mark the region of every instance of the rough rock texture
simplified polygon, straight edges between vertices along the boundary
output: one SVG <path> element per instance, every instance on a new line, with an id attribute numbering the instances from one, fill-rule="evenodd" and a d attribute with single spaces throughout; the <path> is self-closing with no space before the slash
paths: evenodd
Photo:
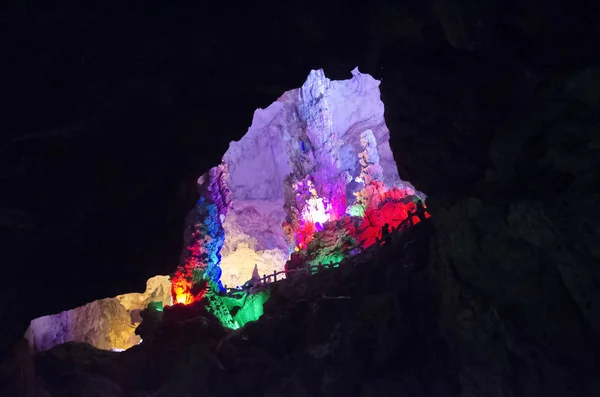
<path id="1" fill-rule="evenodd" d="M 45 388 L 51 396 L 92 396 L 96 397 L 107 396 L 113 396 L 118 397 L 125 396 L 122 389 L 113 379 L 118 376 L 119 353 L 97 349 L 85 343 L 70 342 L 55 347 L 36 356 L 34 362 L 38 375 L 43 379 Z"/>
<path id="2" fill-rule="evenodd" d="M 531 1 L 436 0 L 420 2 L 394 1 L 284 1 L 170 4 L 147 2 L 142 6 L 109 0 L 93 6 L 58 1 L 51 7 L 20 1 L 5 6 L 2 67 L 3 118 L 0 162 L 2 278 L 2 349 L 22 335 L 31 318 L 72 308 L 99 298 L 139 289 L 149 276 L 172 271 L 181 251 L 184 216 L 194 204 L 196 176 L 219 161 L 229 141 L 244 130 L 256 106 L 266 106 L 284 91 L 302 85 L 308 70 L 322 67 L 330 78 L 343 78 L 355 66 L 379 79 L 394 155 L 401 177 L 427 193 L 439 240 L 431 249 L 439 261 L 432 267 L 441 295 L 440 329 L 455 359 L 463 396 L 598 396 L 588 353 L 572 358 L 585 344 L 596 359 L 598 280 L 598 121 L 600 48 L 599 8 L 567 0 Z M 372 380 L 368 390 L 382 397 L 386 386 L 395 387 L 402 372 L 395 379 Z M 23 369 L 10 372 L 21 380 L 29 367 L 23 359 Z M 58 280 L 77 280 L 67 288 Z M 549 312 L 546 297 L 556 304 Z M 177 362 L 185 368 L 187 355 Z"/>
<path id="3" fill-rule="evenodd" d="M 221 164 L 201 176 L 198 180 L 198 187 L 200 198 L 195 206 L 188 215 L 184 232 L 184 247 L 179 265 L 171 277 L 172 285 L 171 291 L 173 302 L 187 304 L 200 300 L 210 290 L 223 290 L 220 280 L 221 274 L 220 262 L 221 258 L 220 252 L 225 240 L 225 233 L 223 227 L 223 222 L 230 205 L 230 195 L 225 183 L 227 172 L 227 164 Z M 214 282 L 214 287 L 209 288 L 209 282 Z"/>
<path id="4" fill-rule="evenodd" d="M 144 395 L 167 396 L 201 392 L 208 396 L 339 396 L 359 397 L 392 396 L 422 396 L 443 397 L 520 395 L 525 396 L 596 396 L 599 390 L 595 372 L 581 372 L 565 379 L 566 372 L 584 367 L 561 368 L 556 365 L 562 361 L 580 362 L 594 353 L 581 351 L 584 342 L 573 335 L 561 345 L 538 345 L 516 352 L 533 355 L 525 362 L 515 353 L 504 353 L 498 344 L 503 342 L 515 349 L 525 347 L 526 339 L 501 340 L 513 332 L 521 339 L 527 334 L 516 329 L 510 313 L 478 297 L 470 311 L 461 311 L 459 319 L 451 319 L 453 328 L 444 330 L 453 308 L 461 308 L 461 294 L 478 292 L 451 274 L 457 283 L 439 290 L 439 271 L 449 265 L 430 248 L 438 245 L 432 219 L 418 224 L 402 236 L 365 257 L 355 257 L 337 269 L 327 270 L 312 276 L 289 279 L 273 285 L 262 318 L 236 331 L 225 330 L 217 318 L 206 310 L 204 302 L 165 308 L 157 322 L 145 323 L 151 318 L 144 316 L 143 343 L 118 355 L 96 349 L 84 344 L 64 344 L 30 358 L 21 354 L 21 365 L 27 362 L 28 372 L 21 377 L 29 383 L 17 383 L 16 387 L 35 389 L 38 395 L 83 396 L 93 391 L 97 396 Z M 509 385 L 503 377 L 516 366 L 519 370 Z M 486 326 L 476 327 L 476 320 L 483 317 Z M 469 350 L 474 340 L 480 348 L 477 352 Z M 580 355 L 560 356 L 566 350 Z M 457 352 L 456 341 L 465 342 Z M 547 297 L 551 303 L 562 300 L 558 298 Z M 543 378 L 545 370 L 554 376 Z M 503 325 L 502 334 L 494 327 Z"/>
<path id="5" fill-rule="evenodd" d="M 133 293 L 120 295 L 116 297 L 98 300 L 77 308 L 52 315 L 45 316 L 32 320 L 30 325 L 25 335 L 29 343 L 30 349 L 35 352 L 49 349 L 56 345 L 68 342 L 84 342 L 101 349 L 107 350 L 111 349 L 124 350 L 140 343 L 141 339 L 134 333 L 136 327 L 142 320 L 139 314 L 150 302 L 160 302 L 165 306 L 171 304 L 171 297 L 170 293 L 171 285 L 168 276 L 155 276 L 147 281 L 146 291 L 142 293 Z"/>
<path id="6" fill-rule="evenodd" d="M 222 283 L 230 287 L 242 286 L 249 279 L 256 264 L 263 273 L 272 273 L 273 269 L 281 270 L 282 265 L 288 258 L 289 247 L 282 230 L 281 224 L 285 216 L 283 200 L 262 201 L 254 200 L 250 202 L 238 201 L 236 200 L 234 206 L 230 211 L 224 223 L 224 228 L 226 237 L 224 246 L 221 252 L 222 257 L 221 264 L 223 271 Z"/>
<path id="7" fill-rule="evenodd" d="M 431 30 L 424 45 L 416 46 L 400 42 L 382 57 L 383 98 L 386 105 L 386 121 L 393 132 L 392 147 L 399 161 L 400 174 L 430 195 L 428 202 L 437 230 L 437 243 L 432 249 L 440 261 L 434 272 L 442 295 L 441 330 L 462 362 L 461 381 L 465 396 L 485 395 L 504 396 L 517 394 L 546 396 L 593 395 L 599 388 L 592 374 L 598 372 L 600 275 L 598 263 L 600 155 L 598 144 L 600 117 L 597 65 L 583 49 L 583 26 L 572 27 L 567 11 L 559 26 L 550 26 L 551 12 L 530 8 L 519 16 L 545 21 L 534 30 L 523 32 L 518 44 L 490 36 L 504 33 L 491 28 L 496 17 L 473 10 L 473 15 L 442 2 L 437 10 L 444 30 Z M 536 41 L 549 42 L 549 36 L 567 27 L 574 29 L 550 50 Z M 469 31 L 473 36 L 454 44 L 452 35 L 476 26 L 483 21 L 479 31 Z M 563 46 L 568 41 L 577 47 Z M 435 57 L 436 62 L 422 62 Z"/>
<path id="8" fill-rule="evenodd" d="M 434 281 L 423 272 L 429 260 L 429 241 L 432 234 L 432 224 L 418 225 L 402 238 L 374 253 L 369 262 L 349 262 L 344 266 L 308 277 L 290 279 L 274 285 L 261 318 L 236 331 L 225 330 L 217 318 L 205 309 L 203 302 L 164 308 L 158 322 L 152 322 L 145 311 L 141 344 L 119 354 L 98 350 L 84 344 L 71 343 L 58 346 L 36 355 L 31 362 L 31 376 L 54 396 L 78 396 L 93 392 L 100 396 L 165 396 L 201 394 L 207 396 L 320 396 L 335 397 L 416 396 L 451 397 L 459 395 L 459 384 L 455 362 L 437 328 L 437 307 Z M 408 255 L 419 259 L 410 267 L 402 266 L 402 260 Z M 408 247 L 408 241 L 418 241 Z M 383 274 L 387 282 L 380 282 Z"/>
<path id="9" fill-rule="evenodd" d="M 170 300 L 169 291 L 170 285 L 168 276 L 156 276 L 147 280 L 145 293 L 130 293 L 117 296 L 116 298 L 119 302 L 127 311 L 131 312 L 145 308 L 150 302 L 161 302 L 165 306 L 171 304 Z"/>
<path id="10" fill-rule="evenodd" d="M 384 121 L 384 106 L 380 99 L 379 82 L 354 68 L 351 79 L 336 81 L 329 80 L 322 70 L 312 70 L 301 88 L 285 92 L 279 99 L 268 107 L 256 111 L 251 125 L 243 139 L 232 143 L 222 158 L 227 170 L 224 182 L 229 192 L 230 209 L 224 216 L 225 243 L 221 252 L 222 283 L 232 287 L 241 285 L 250 278 L 256 264 L 261 275 L 283 270 L 285 263 L 294 247 L 286 238 L 282 226 L 291 209 L 299 210 L 295 196 L 288 201 L 285 191 L 292 188 L 292 184 L 309 177 L 314 179 L 316 191 L 332 205 L 332 220 L 338 219 L 357 198 L 353 195 L 365 185 L 354 180 L 363 175 L 359 155 L 364 149 L 362 138 L 367 131 L 372 143 L 372 150 L 379 155 L 373 160 L 382 170 L 380 178 L 388 187 L 411 185 L 400 180 L 389 144 L 389 132 Z M 338 198 L 334 191 L 336 183 L 340 185 Z"/>

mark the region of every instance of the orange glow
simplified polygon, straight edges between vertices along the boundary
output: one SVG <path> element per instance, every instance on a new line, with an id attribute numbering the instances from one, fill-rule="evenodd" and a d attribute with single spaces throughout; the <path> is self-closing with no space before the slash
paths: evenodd
<path id="1" fill-rule="evenodd" d="M 172 293 L 173 299 L 176 304 L 181 304 L 188 305 L 194 302 L 199 299 L 192 294 L 191 290 L 192 286 L 191 282 L 182 277 L 177 277 L 172 280 Z"/>
<path id="2" fill-rule="evenodd" d="M 193 301 L 193 297 L 188 293 L 177 293 L 176 291 L 176 303 L 178 304 L 182 304 L 187 305 L 192 303 Z"/>
<path id="3" fill-rule="evenodd" d="M 171 279 L 171 295 L 175 304 L 181 304 L 188 305 L 201 300 L 207 292 L 208 285 L 205 281 L 193 282 L 193 277 L 188 273 L 188 276 L 182 272 L 186 269 L 179 268 L 175 274 Z"/>

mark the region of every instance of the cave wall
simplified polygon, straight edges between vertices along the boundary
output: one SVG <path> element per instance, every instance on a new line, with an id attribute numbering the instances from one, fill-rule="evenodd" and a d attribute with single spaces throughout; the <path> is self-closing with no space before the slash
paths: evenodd
<path id="1" fill-rule="evenodd" d="M 361 163 L 361 154 L 369 141 L 370 162 L 378 169 L 377 177 L 387 188 L 411 186 L 400 180 L 389 144 L 389 132 L 385 125 L 378 81 L 354 68 L 351 79 L 331 82 L 322 70 L 311 71 L 303 87 L 285 93 L 268 108 L 257 110 L 248 132 L 240 141 L 232 142 L 220 165 L 212 168 L 197 180 L 201 199 L 187 217 L 181 265 L 171 280 L 171 288 L 164 287 L 170 282 L 160 275 L 148 280 L 145 294 L 128 294 L 92 302 L 84 306 L 33 320 L 26 333 L 33 351 L 47 350 L 57 344 L 69 342 L 87 342 L 100 349 L 126 349 L 140 342 L 134 330 L 140 320 L 138 312 L 154 299 L 169 305 L 167 290 L 171 290 L 173 302 L 189 304 L 203 296 L 192 291 L 198 280 L 195 271 L 201 269 L 209 278 L 230 287 L 241 286 L 250 278 L 256 266 L 261 275 L 284 270 L 284 266 L 295 246 L 285 235 L 283 225 L 290 211 L 304 211 L 302 198 L 294 197 L 292 203 L 286 201 L 283 193 L 296 182 L 314 178 L 320 196 L 332 203 L 340 203 L 339 208 L 329 208 L 326 214 L 334 221 L 346 215 L 346 208 L 357 202 L 354 194 L 363 188 L 367 182 L 360 180 L 367 163 Z M 320 254 L 311 252 L 317 258 L 345 256 L 336 250 L 341 246 L 343 232 L 335 229 L 340 228 L 352 235 L 347 223 L 330 223 L 320 237 Z M 340 197 L 334 198 L 330 186 L 340 181 Z"/>
<path id="2" fill-rule="evenodd" d="M 437 238 L 432 247 L 431 277 L 437 281 L 442 306 L 439 321 L 441 331 L 460 360 L 463 395 L 591 396 L 598 393 L 597 374 L 600 269 L 598 265 L 598 194 L 600 163 L 598 140 L 599 113 L 598 58 L 589 51 L 596 47 L 584 19 L 570 19 L 579 12 L 561 5 L 556 9 L 499 10 L 493 15 L 470 6 L 456 7 L 442 1 L 436 11 L 442 25 L 428 30 L 419 45 L 400 40 L 381 55 L 382 98 L 386 106 L 386 121 L 392 132 L 391 144 L 402 176 L 427 193 Z M 508 35 L 503 19 L 508 17 L 537 18 L 542 23 Z"/>
<path id="3" fill-rule="evenodd" d="M 562 357 L 572 357 L 584 343 L 598 356 L 593 334 L 598 295 L 597 254 L 598 119 L 599 17 L 597 8 L 564 0 L 551 0 L 542 5 L 533 1 L 437 1 L 413 3 L 380 0 L 371 2 L 277 2 L 243 3 L 210 9 L 211 19 L 202 3 L 148 5 L 151 12 L 129 3 L 107 1 L 95 7 L 44 6 L 17 2 L 6 6 L 7 17 L 2 19 L 5 32 L 2 85 L 8 103 L 3 118 L 2 157 L 2 257 L 8 265 L 2 279 L 2 348 L 21 336 L 31 318 L 71 308 L 99 298 L 139 289 L 150 275 L 169 273 L 181 252 L 183 219 L 196 200 L 194 184 L 199 172 L 217 164 L 232 135 L 241 134 L 258 102 L 266 106 L 284 91 L 301 85 L 310 69 L 320 68 L 342 79 L 355 64 L 382 81 L 381 88 L 393 150 L 401 177 L 427 193 L 441 241 L 431 251 L 440 259 L 433 264 L 445 307 L 441 322 L 456 357 L 465 365 L 464 395 L 471 396 L 482 390 L 489 395 L 565 395 L 563 374 L 569 374 L 575 395 L 598 395 L 589 384 L 587 356 L 576 358 L 572 372 Z M 554 295 L 551 300 L 580 314 L 576 321 L 546 312 L 534 312 L 529 299 Z M 523 237 L 508 228 L 510 212 L 514 217 L 546 219 Z M 584 332 L 588 336 L 570 348 L 555 342 L 563 332 L 566 339 Z M 551 341 L 535 342 L 541 326 L 553 332 Z M 532 241 L 531 236 L 550 225 L 554 236 Z M 39 293 L 22 293 L 23 284 L 54 299 L 39 299 Z M 503 309 L 486 312 L 479 302 L 491 302 Z M 481 363 L 482 357 L 503 363 L 493 369 Z M 491 267 L 493 263 L 502 263 L 486 275 L 480 266 Z M 550 358 L 538 356 L 552 348 L 556 353 Z M 198 155 L 199 147 L 212 147 L 205 155 Z M 67 288 L 58 281 L 78 279 Z M 90 277 L 90 269 L 105 269 Z M 518 280 L 534 280 L 527 287 Z M 32 247 L 44 256 L 31 255 Z"/>
<path id="4" fill-rule="evenodd" d="M 171 284 L 168 276 L 156 276 L 148 279 L 145 293 L 130 293 L 91 302 L 83 306 L 59 313 L 40 317 L 32 320 L 24 336 L 29 343 L 30 351 L 34 352 L 45 351 L 59 344 L 70 342 L 85 342 L 97 348 L 107 350 L 124 350 L 141 343 L 140 337 L 133 332 L 142 320 L 139 313 L 151 302 L 159 302 L 164 306 L 171 304 Z"/>
<path id="5" fill-rule="evenodd" d="M 319 4 L 319 12 L 337 16 L 321 18 L 311 28 L 305 23 L 316 10 L 305 2 L 232 2 L 227 5 L 203 3 L 135 4 L 110 0 L 96 5 L 59 2 L 52 5 L 28 4 L 16 0 L 3 3 L 0 27 L 5 54 L 0 61 L 4 110 L 0 138 L 0 196 L 0 253 L 7 268 L 0 282 L 6 298 L 0 306 L 1 323 L 8 324 L 0 338 L 0 351 L 22 336 L 31 319 L 80 306 L 92 301 L 130 291 L 142 291 L 149 276 L 171 273 L 181 254 L 185 217 L 198 199 L 195 181 L 202 172 L 219 163 L 230 141 L 242 137 L 256 108 L 271 104 L 281 93 L 301 85 L 310 69 L 325 67 L 331 77 L 342 78 L 358 63 L 354 54 L 357 43 L 364 43 L 361 7 L 351 9 L 354 14 L 341 18 L 339 4 Z M 37 293 L 23 294 L 20 287 L 26 268 L 28 289 L 47 292 L 54 299 L 40 300 Z M 319 32 L 337 32 L 325 41 Z M 283 28 L 280 15 L 291 16 Z M 90 277 L 90 269 L 104 269 Z M 281 33 L 265 35 L 265 29 Z M 32 248 L 44 255 L 31 255 Z M 355 27 L 345 26 L 352 19 Z"/>
<path id="6" fill-rule="evenodd" d="M 230 206 L 223 220 L 225 239 L 221 253 L 222 283 L 230 287 L 240 286 L 249 279 L 256 264 L 261 275 L 283 270 L 285 263 L 294 247 L 286 236 L 282 226 L 292 207 L 298 210 L 295 197 L 286 201 L 286 190 L 293 190 L 292 183 L 311 177 L 318 181 L 318 174 L 329 173 L 321 185 L 316 186 L 317 191 L 331 202 L 340 202 L 339 216 L 346 214 L 346 208 L 357 200 L 353 194 L 365 185 L 355 181 L 362 171 L 358 156 L 364 149 L 361 143 L 361 133 L 370 130 L 376 142 L 377 161 L 383 169 L 382 181 L 389 187 L 413 186 L 400 180 L 389 143 L 389 132 L 384 121 L 384 105 L 380 98 L 379 81 L 355 68 L 349 80 L 330 80 L 321 69 L 311 71 L 302 87 L 285 92 L 278 100 L 265 109 L 258 109 L 255 113 L 250 127 L 242 139 L 232 142 L 222 158 L 227 170 L 224 182 L 229 190 Z M 334 185 L 333 179 L 341 182 L 341 199 L 331 198 L 330 185 Z"/>

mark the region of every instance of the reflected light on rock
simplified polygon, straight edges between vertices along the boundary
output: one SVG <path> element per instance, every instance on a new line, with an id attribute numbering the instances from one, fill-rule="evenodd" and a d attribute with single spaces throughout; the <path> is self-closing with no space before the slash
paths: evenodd
<path id="1" fill-rule="evenodd" d="M 35 352 L 47 350 L 58 344 L 69 342 L 85 342 L 99 349 L 110 350 L 114 349 L 125 350 L 140 343 L 141 339 L 134 331 L 141 321 L 140 312 L 151 302 L 161 302 L 163 306 L 170 304 L 170 282 L 168 276 L 157 276 L 147 280 L 145 293 L 131 293 L 92 302 L 80 307 L 53 315 L 45 316 L 32 320 L 25 336 L 29 343 L 31 350 Z"/>

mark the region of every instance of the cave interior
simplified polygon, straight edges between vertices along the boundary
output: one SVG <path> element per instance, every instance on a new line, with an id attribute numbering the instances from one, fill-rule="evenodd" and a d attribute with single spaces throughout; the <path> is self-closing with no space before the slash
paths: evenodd
<path id="1" fill-rule="evenodd" d="M 185 395 L 199 390 L 210 396 L 489 396 L 590 397 L 600 395 L 600 193 L 600 9 L 563 0 L 479 1 L 273 1 L 212 3 L 173 1 L 38 4 L 14 0 L 0 7 L 2 116 L 0 140 L 0 287 L 4 298 L 0 306 L 0 395 L 5 396 L 162 396 Z M 345 261 L 354 263 L 304 277 L 289 276 L 301 265 L 333 266 Z M 415 224 L 382 246 L 386 223 L 392 230 L 407 219 Z M 269 288 L 255 287 L 256 281 L 277 272 L 284 272 Z M 427 209 L 426 223 L 407 215 L 422 203 Z M 370 247 L 382 248 L 368 257 Z"/>

